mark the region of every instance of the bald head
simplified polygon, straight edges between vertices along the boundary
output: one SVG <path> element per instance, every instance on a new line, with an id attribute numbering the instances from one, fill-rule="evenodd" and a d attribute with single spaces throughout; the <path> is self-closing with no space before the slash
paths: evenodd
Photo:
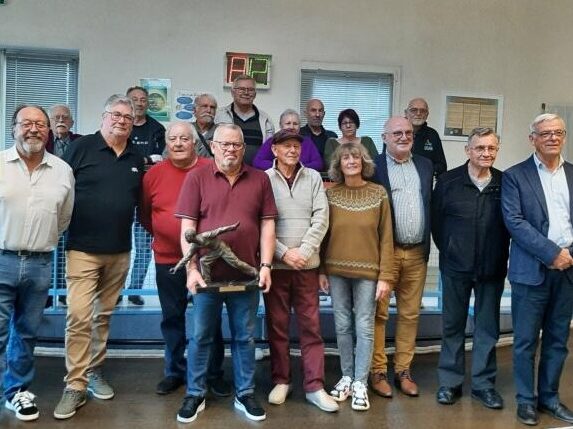
<path id="1" fill-rule="evenodd" d="M 318 131 L 322 125 L 323 120 L 325 115 L 324 105 L 320 99 L 313 98 L 308 100 L 306 105 L 305 114 L 307 118 L 307 122 L 310 128 L 316 131 Z"/>

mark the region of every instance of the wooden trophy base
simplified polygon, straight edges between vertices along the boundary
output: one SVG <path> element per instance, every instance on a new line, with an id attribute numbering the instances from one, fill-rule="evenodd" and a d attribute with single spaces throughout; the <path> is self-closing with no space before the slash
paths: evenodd
<path id="1" fill-rule="evenodd" d="M 237 281 L 208 282 L 206 287 L 197 287 L 196 289 L 197 293 L 232 293 L 250 291 L 255 290 L 259 288 L 258 278 L 253 280 Z"/>

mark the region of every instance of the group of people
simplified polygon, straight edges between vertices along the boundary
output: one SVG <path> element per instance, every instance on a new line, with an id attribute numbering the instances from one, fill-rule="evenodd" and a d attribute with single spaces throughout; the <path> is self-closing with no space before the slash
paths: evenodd
<path id="1" fill-rule="evenodd" d="M 420 391 L 411 371 L 431 237 L 439 248 L 443 306 L 443 336 L 438 368 L 438 403 L 451 405 L 463 394 L 465 329 L 472 290 L 475 296 L 471 396 L 490 409 L 503 408 L 503 400 L 495 388 L 496 367 L 495 348 L 499 335 L 499 308 L 506 273 L 511 283 L 517 418 L 526 425 L 538 424 L 538 410 L 572 423 L 573 413 L 559 400 L 559 381 L 566 356 L 573 301 L 573 223 L 573 166 L 561 158 L 566 132 L 562 118 L 544 113 L 533 120 L 529 136 L 535 154 L 503 173 L 493 167 L 500 145 L 494 129 L 474 128 L 465 147 L 468 162 L 448 172 L 438 133 L 427 125 L 428 104 L 420 97 L 410 101 L 403 116 L 390 117 L 384 125 L 380 154 L 369 137 L 357 137 L 360 119 L 353 109 L 341 111 L 338 120 L 342 136 L 323 128 L 324 106 L 317 98 L 307 101 L 307 125 L 301 128 L 299 113 L 288 109 L 281 115 L 278 133 L 268 115 L 253 104 L 257 92 L 254 79 L 239 75 L 231 88 L 233 103 L 218 110 L 215 98 L 207 93 L 195 98 L 195 122 L 173 122 L 165 129 L 146 114 L 147 92 L 138 86 L 106 100 L 99 132 L 78 138 L 70 133 L 72 117 L 64 105 L 48 113 L 40 106 L 19 106 L 12 119 L 14 146 L 0 153 L 0 364 L 6 408 L 26 422 L 40 417 L 34 395 L 28 390 L 34 375 L 33 351 L 51 281 L 51 253 L 65 230 L 67 300 L 65 389 L 53 413 L 58 420 L 72 417 L 91 395 L 105 401 L 116 394 L 103 373 L 110 318 L 126 279 L 130 264 L 131 234 L 136 206 L 139 225 L 152 239 L 158 293 L 162 311 L 161 331 L 165 340 L 165 370 L 155 392 L 164 396 L 186 384 L 186 393 L 176 420 L 190 424 L 205 407 L 208 391 L 219 397 L 234 394 L 234 407 L 251 420 L 264 420 L 267 413 L 255 395 L 255 319 L 262 290 L 265 304 L 273 388 L 268 395 L 269 404 L 283 405 L 292 389 L 289 358 L 290 309 L 296 313 L 306 399 L 324 412 L 337 412 L 340 403 L 350 397 L 352 410 L 369 410 L 368 386 L 377 395 L 388 398 L 393 396 L 392 380 L 402 394 L 418 397 Z M 211 261 L 208 276 L 201 261 L 205 251 L 199 250 L 179 272 L 172 270 L 191 247 L 187 238 L 236 223 L 219 237 L 241 261 L 257 269 L 258 289 L 224 293 L 203 293 L 208 282 L 252 281 L 252 277 L 220 260 Z M 319 291 L 331 294 L 341 374 L 338 382 L 326 389 L 324 378 L 324 347 L 319 320 Z M 233 386 L 223 377 L 224 346 L 221 329 L 221 309 L 225 303 L 231 335 Z M 391 293 L 396 296 L 397 316 L 392 375 L 384 348 Z M 193 296 L 192 329 L 186 337 L 185 324 L 189 290 Z M 144 240 L 136 254 L 149 265 L 149 246 Z M 537 370 L 534 359 L 541 331 L 541 350 Z M 133 304 L 143 304 L 140 295 L 128 295 Z M 326 170 L 331 181 L 325 184 L 319 172 Z"/>

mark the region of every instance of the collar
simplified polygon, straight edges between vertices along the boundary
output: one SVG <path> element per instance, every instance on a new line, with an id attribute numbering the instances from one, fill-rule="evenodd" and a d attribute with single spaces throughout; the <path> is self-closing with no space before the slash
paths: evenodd
<path id="1" fill-rule="evenodd" d="M 7 150 L 6 159 L 6 161 L 11 162 L 20 161 L 21 159 L 23 163 L 24 161 L 20 155 L 16 148 L 15 144 Z M 50 154 L 44 149 L 43 159 L 42 160 L 39 165 L 43 165 L 43 164 L 47 165 L 50 167 L 54 166 L 53 165 L 51 157 L 50 159 Z"/>
<path id="2" fill-rule="evenodd" d="M 96 138 L 96 142 L 94 142 L 94 145 L 96 145 L 98 150 L 109 150 L 113 152 L 113 150 L 106 142 L 101 133 L 101 131 L 97 131 L 95 134 Z M 132 144 L 131 143 L 131 139 L 129 138 L 128 137 L 126 146 L 123 153 L 119 156 L 122 157 L 129 153 L 136 153 Z"/>
<path id="3" fill-rule="evenodd" d="M 226 178 L 226 174 L 219 170 L 216 164 L 215 160 L 213 160 L 211 164 L 212 172 L 214 176 L 218 176 L 218 175 Z M 248 169 L 245 163 L 243 162 L 240 169 L 238 175 L 237 173 L 237 178 L 241 177 L 242 176 L 248 172 Z"/>
<path id="4" fill-rule="evenodd" d="M 387 159 L 398 165 L 407 163 L 411 161 L 412 161 L 412 153 L 409 154 L 408 158 L 402 161 L 399 161 L 396 159 L 386 150 L 386 155 Z"/>
<path id="5" fill-rule="evenodd" d="M 534 162 L 538 170 L 549 172 L 547 168 L 542 162 L 534 151 L 533 158 Z M 555 171 L 559 170 L 563 165 L 565 161 L 561 155 L 560 154 L 559 163 L 557 168 Z"/>

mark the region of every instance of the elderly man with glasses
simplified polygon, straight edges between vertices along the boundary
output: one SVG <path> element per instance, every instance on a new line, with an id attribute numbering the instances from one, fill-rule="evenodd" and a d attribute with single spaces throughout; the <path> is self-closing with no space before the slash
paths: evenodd
<path id="1" fill-rule="evenodd" d="M 509 235 L 504 225 L 501 209 L 501 172 L 493 167 L 499 148 L 499 139 L 492 128 L 477 128 L 470 132 L 465 150 L 468 161 L 462 165 L 441 175 L 438 179 L 432 200 L 432 231 L 434 240 L 439 250 L 439 266 L 441 274 L 443 301 L 442 322 L 442 347 L 439 360 L 438 373 L 440 387 L 437 393 L 437 403 L 448 405 L 455 403 L 461 395 L 465 369 L 465 330 L 472 290 L 475 298 L 473 306 L 474 319 L 471 375 L 471 395 L 488 408 L 499 409 L 503 408 L 503 400 L 494 387 L 497 370 L 495 348 L 499 335 L 500 303 L 506 274 L 509 248 Z"/>
<path id="2" fill-rule="evenodd" d="M 139 200 L 144 163 L 143 158 L 133 146 L 129 139 L 134 120 L 134 110 L 132 100 L 126 96 L 112 95 L 105 104 L 100 130 L 94 134 L 87 135 L 73 142 L 64 155 L 64 159 L 72 168 L 75 178 L 76 198 L 72 218 L 68 232 L 66 271 L 68 294 L 68 305 L 66 329 L 66 386 L 61 399 L 54 412 L 54 418 L 65 419 L 72 417 L 78 408 L 86 403 L 86 390 L 99 399 L 113 399 L 115 390 L 103 379 L 102 370 L 106 352 L 110 318 L 129 269 L 131 244 L 131 229 L 135 208 Z"/>
<path id="3" fill-rule="evenodd" d="M 185 232 L 191 228 L 199 234 L 239 222 L 239 227 L 219 236 L 241 260 L 254 267 L 260 268 L 258 283 L 263 292 L 268 292 L 271 285 L 271 265 L 275 248 L 275 219 L 278 214 L 270 181 L 265 173 L 243 163 L 245 145 L 241 128 L 233 124 L 220 124 L 215 132 L 211 146 L 214 156 L 212 164 L 190 172 L 183 183 L 174 215 L 181 218 L 181 233 L 182 253 L 187 254 L 190 246 L 185 237 Z M 226 305 L 231 335 L 235 397 L 234 406 L 252 420 L 262 420 L 266 418 L 266 413 L 254 396 L 255 350 L 254 336 L 256 315 L 259 301 L 259 291 L 255 289 L 228 293 L 195 293 L 207 285 L 203 277 L 206 273 L 199 270 L 199 262 L 195 256 L 187 265 L 187 288 L 194 294 L 193 327 L 189 340 L 187 371 L 187 394 L 177 416 L 179 422 L 188 423 L 196 419 L 198 413 L 204 409 L 207 390 L 207 369 L 216 332 L 219 328 L 222 305 Z M 252 280 L 220 258 L 211 267 L 210 280 L 222 282 Z"/>
<path id="4" fill-rule="evenodd" d="M 247 75 L 239 75 L 234 79 L 231 90 L 233 102 L 219 110 L 215 117 L 215 124 L 225 123 L 234 124 L 241 128 L 246 146 L 244 156 L 244 162 L 252 166 L 252 162 L 257 152 L 265 140 L 273 136 L 275 129 L 274 125 L 268 114 L 256 107 L 253 103 L 256 97 L 256 83 L 255 79 Z"/>

